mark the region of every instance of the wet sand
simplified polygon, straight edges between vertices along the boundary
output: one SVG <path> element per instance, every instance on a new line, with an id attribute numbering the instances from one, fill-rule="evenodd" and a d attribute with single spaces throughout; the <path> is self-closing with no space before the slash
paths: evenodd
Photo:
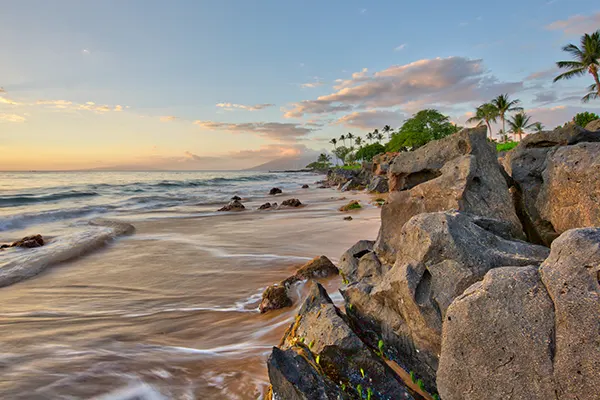
<path id="1" fill-rule="evenodd" d="M 294 316 L 298 301 L 293 308 L 262 315 L 256 310 L 262 289 L 288 276 L 309 259 L 324 254 L 336 262 L 344 251 L 360 239 L 375 239 L 379 226 L 380 209 L 368 203 L 372 197 L 362 193 L 341 193 L 328 189 L 308 189 L 273 197 L 258 198 L 243 203 L 253 211 L 192 217 L 124 219 L 136 227 L 136 234 L 114 241 L 104 248 L 78 259 L 53 267 L 36 277 L 0 290 L 0 341 L 3 350 L 0 356 L 0 397 L 17 399 L 88 398 L 110 394 L 109 398 L 128 398 L 120 392 L 126 387 L 148 398 L 205 399 L 260 399 L 268 384 L 265 362 L 272 346 L 276 344 Z M 265 201 L 281 201 L 293 197 L 299 198 L 307 206 L 297 209 L 255 211 Z M 338 208 L 353 199 L 360 199 L 365 208 L 349 213 L 338 212 Z M 336 293 L 340 278 L 324 282 L 332 294 Z M 344 221 L 345 215 L 352 215 L 353 221 Z M 302 296 L 302 285 L 295 296 Z"/>

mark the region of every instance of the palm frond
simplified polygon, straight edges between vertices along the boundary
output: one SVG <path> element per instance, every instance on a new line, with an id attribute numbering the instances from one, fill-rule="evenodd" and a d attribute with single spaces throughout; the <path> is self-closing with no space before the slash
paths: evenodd
<path id="1" fill-rule="evenodd" d="M 571 70 L 564 73 L 554 78 L 553 82 L 556 82 L 560 80 L 566 80 L 585 75 L 586 71 L 586 68 L 578 68 L 580 69 Z"/>
<path id="2" fill-rule="evenodd" d="M 571 54 L 574 58 L 582 59 L 583 57 L 583 53 L 580 48 L 573 44 L 568 44 L 561 49 L 566 52 Z M 585 47 L 584 39 L 582 37 L 582 47 Z"/>
<path id="3" fill-rule="evenodd" d="M 587 103 L 591 101 L 592 100 L 598 99 L 600 98 L 600 94 L 599 96 L 598 92 L 590 92 L 582 98 L 582 101 L 583 103 Z"/>

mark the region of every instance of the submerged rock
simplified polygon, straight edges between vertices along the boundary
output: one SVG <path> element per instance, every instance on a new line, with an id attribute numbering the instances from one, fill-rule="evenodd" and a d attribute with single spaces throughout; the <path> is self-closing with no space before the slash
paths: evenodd
<path id="1" fill-rule="evenodd" d="M 339 211 L 345 212 L 362 208 L 361 204 L 356 200 L 351 200 L 349 203 L 339 208 Z"/>
<path id="2" fill-rule="evenodd" d="M 276 205 L 276 203 L 274 203 L 275 205 L 274 205 L 269 202 L 265 203 L 258 208 L 259 210 L 263 210 L 270 209 L 277 206 Z"/>
<path id="3" fill-rule="evenodd" d="M 400 153 L 395 159 L 390 169 L 389 176 L 390 195 L 382 208 L 381 227 L 376 246 L 377 254 L 388 264 L 394 264 L 396 254 L 400 249 L 399 244 L 401 227 L 413 216 L 421 213 L 452 210 L 456 210 L 508 222 L 515 237 L 523 237 L 522 227 L 515 211 L 505 178 L 498 163 L 495 151 L 487 141 L 485 127 L 471 129 L 465 129 L 451 136 L 431 142 L 415 151 Z"/>
<path id="4" fill-rule="evenodd" d="M 296 276 L 302 279 L 320 278 L 324 278 L 337 275 L 339 273 L 338 269 L 326 256 L 322 255 L 323 256 L 316 257 L 298 269 L 295 275 Z"/>
<path id="5" fill-rule="evenodd" d="M 27 236 L 20 240 L 14 242 L 9 246 L 5 246 L 8 247 L 32 248 L 42 247 L 45 243 L 43 237 L 39 233 L 35 235 Z"/>
<path id="6" fill-rule="evenodd" d="M 304 184 L 303 186 L 302 184 L 302 189 L 308 189 L 309 187 L 309 185 L 308 184 Z"/>
<path id="7" fill-rule="evenodd" d="M 219 211 L 223 212 L 224 211 L 241 211 L 245 210 L 245 206 L 238 200 L 232 200 L 230 203 L 218 210 Z"/>
<path id="8" fill-rule="evenodd" d="M 300 201 L 299 199 L 289 199 L 282 202 L 282 206 L 291 207 L 299 207 L 303 205 Z"/>
<path id="9" fill-rule="evenodd" d="M 259 306 L 260 313 L 264 313 L 270 311 L 292 306 L 293 303 L 291 299 L 288 295 L 285 285 L 272 285 L 267 288 L 263 293 L 261 302 Z"/>
<path id="10" fill-rule="evenodd" d="M 283 191 L 279 188 L 272 188 L 269 193 L 271 195 L 281 194 L 282 192 Z"/>
<path id="11" fill-rule="evenodd" d="M 343 218 L 345 219 L 344 220 L 348 221 L 352 221 L 353 220 L 352 216 L 347 216 Z"/>
<path id="12" fill-rule="evenodd" d="M 239 201 L 243 200 L 238 196 L 237 195 L 233 196 L 230 200 L 235 201 L 235 200 Z"/>

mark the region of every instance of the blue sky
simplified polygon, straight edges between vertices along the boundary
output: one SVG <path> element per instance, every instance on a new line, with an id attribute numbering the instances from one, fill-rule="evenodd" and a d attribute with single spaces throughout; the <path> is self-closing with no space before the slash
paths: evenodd
<path id="1" fill-rule="evenodd" d="M 436 107 L 462 124 L 476 105 L 505 91 L 522 101 L 533 117 L 551 128 L 571 118 L 574 113 L 584 109 L 598 112 L 600 104 L 582 105 L 577 99 L 592 82 L 590 77 L 552 85 L 554 61 L 565 58 L 559 47 L 578 40 L 580 34 L 600 28 L 600 6 L 593 0 L 539 0 L 492 2 L 468 1 L 440 2 L 392 1 L 261 1 L 53 0 L 2 0 L 0 19 L 0 104 L 0 169 L 61 169 L 135 165 L 162 168 L 242 168 L 282 156 L 310 154 L 329 147 L 327 140 L 349 131 L 360 135 L 389 123 L 394 127 L 420 108 Z"/>

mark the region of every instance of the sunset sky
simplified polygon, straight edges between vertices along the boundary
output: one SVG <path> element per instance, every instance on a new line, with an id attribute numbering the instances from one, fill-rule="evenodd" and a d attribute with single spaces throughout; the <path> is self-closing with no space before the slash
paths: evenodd
<path id="1" fill-rule="evenodd" d="M 600 100 L 584 106 L 579 100 L 593 81 L 590 76 L 553 85 L 554 62 L 568 57 L 559 49 L 568 42 L 578 43 L 580 35 L 600 28 L 600 6 L 597 0 L 420 1 L 333 0 L 323 1 L 173 0 L 0 0 L 0 170 L 48 170 L 93 168 L 242 169 L 277 158 L 330 149 L 329 138 L 348 132 L 360 135 L 386 124 L 396 127 L 411 114 L 423 108 L 437 108 L 462 125 L 474 107 L 504 92 L 522 100 L 526 111 L 549 128 L 565 122 L 581 110 L 600 112 Z"/>

